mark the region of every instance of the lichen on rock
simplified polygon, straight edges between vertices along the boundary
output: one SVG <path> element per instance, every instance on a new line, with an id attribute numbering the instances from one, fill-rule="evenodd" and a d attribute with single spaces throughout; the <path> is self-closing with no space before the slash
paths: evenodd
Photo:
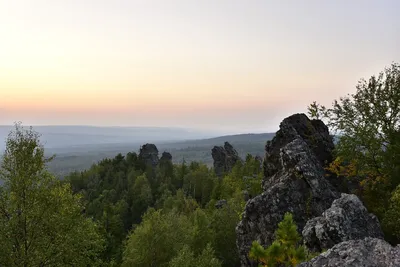
<path id="1" fill-rule="evenodd" d="M 300 264 L 299 267 L 374 267 L 400 267 L 400 245 L 393 247 L 384 240 L 375 238 L 367 237 L 368 238 L 342 242 L 336 245 L 327 251 L 321 254 L 308 262 Z"/>
<path id="2" fill-rule="evenodd" d="M 328 249 L 341 242 L 356 239 L 362 239 L 366 237 L 383 238 L 383 234 L 378 220 L 376 216 L 368 212 L 358 197 L 350 194 L 342 194 L 340 198 L 335 200 L 330 208 L 323 212 L 322 216 L 316 217 L 308 221 L 302 232 L 304 243 L 311 251 L 320 251 Z"/>

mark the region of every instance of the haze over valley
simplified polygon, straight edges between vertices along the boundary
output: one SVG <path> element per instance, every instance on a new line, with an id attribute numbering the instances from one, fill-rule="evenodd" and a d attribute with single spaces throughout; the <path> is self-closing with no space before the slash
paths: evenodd
<path id="1" fill-rule="evenodd" d="M 170 152 L 173 157 L 173 162 L 178 163 L 184 159 L 189 163 L 193 161 L 199 161 L 211 167 L 212 163 L 211 150 L 214 145 L 223 145 L 225 141 L 235 145 L 241 157 L 245 157 L 247 153 L 262 156 L 265 143 L 272 138 L 273 133 L 257 134 L 249 134 L 227 135 L 219 136 L 217 132 L 206 132 L 197 130 L 187 130 L 179 128 L 153 127 L 100 127 L 78 126 L 34 126 L 34 130 L 40 133 L 48 156 L 55 154 L 55 158 L 49 165 L 50 170 L 62 177 L 73 171 L 80 171 L 88 168 L 93 164 L 105 158 L 111 158 L 120 153 L 124 155 L 130 152 L 138 152 L 141 146 L 147 143 L 152 143 L 156 144 L 159 150 L 160 154 L 165 151 Z M 7 135 L 12 130 L 14 126 L 0 126 L 0 137 L 3 141 L 0 146 L 1 150 L 0 154 L 3 152 Z"/>

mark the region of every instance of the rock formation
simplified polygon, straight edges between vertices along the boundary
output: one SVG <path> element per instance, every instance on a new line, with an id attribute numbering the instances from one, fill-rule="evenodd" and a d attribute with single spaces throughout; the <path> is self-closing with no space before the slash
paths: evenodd
<path id="1" fill-rule="evenodd" d="M 161 158 L 160 157 L 160 162 L 172 162 L 172 155 L 168 152 L 163 152 Z"/>
<path id="2" fill-rule="evenodd" d="M 264 167 L 263 193 L 247 202 L 241 221 L 236 228 L 237 236 L 237 244 L 242 266 L 253 266 L 248 257 L 251 244 L 255 239 L 265 246 L 272 243 L 277 225 L 283 218 L 286 212 L 292 212 L 300 232 L 308 220 L 322 214 L 340 195 L 325 178 L 324 165 L 332 160 L 331 152 L 334 146 L 326 126 L 320 121 L 310 120 L 303 114 L 296 114 L 287 118 L 280 124 L 280 128 L 273 140 L 267 143 Z"/>
<path id="3" fill-rule="evenodd" d="M 308 262 L 298 265 L 301 267 L 359 267 L 400 267 L 400 245 L 393 247 L 383 240 L 375 238 L 369 238 L 356 240 L 346 241 L 338 244 L 324 253 L 321 254 L 317 257 Z"/>
<path id="4" fill-rule="evenodd" d="M 226 173 L 230 172 L 233 167 L 236 163 L 237 161 L 241 161 L 240 157 L 239 157 L 237 152 L 230 143 L 226 142 L 225 141 L 224 147 L 220 146 L 215 146 L 212 150 L 212 155 L 214 162 L 214 169 L 217 176 L 222 176 Z"/>
<path id="5" fill-rule="evenodd" d="M 147 143 L 140 148 L 139 159 L 143 161 L 145 165 L 150 166 L 153 168 L 154 168 L 158 165 L 159 161 L 158 155 L 158 151 L 157 147 L 153 144 L 149 144 Z"/>
<path id="6" fill-rule="evenodd" d="M 362 267 L 400 267 L 400 245 L 393 247 L 383 240 L 383 234 L 378 220 L 375 215 L 369 213 L 357 196 L 337 192 L 343 188 L 347 191 L 356 188 L 351 184 L 345 184 L 335 176 L 327 176 L 324 167 L 332 161 L 332 152 L 334 144 L 326 126 L 320 120 L 310 120 L 303 114 L 295 114 L 283 120 L 279 130 L 271 141 L 267 142 L 264 163 L 263 193 L 247 202 L 242 218 L 236 228 L 238 249 L 242 266 L 258 266 L 247 258 L 252 243 L 255 239 L 264 246 L 270 245 L 274 239 L 274 234 L 278 224 L 283 219 L 285 212 L 291 212 L 300 232 L 302 232 L 304 244 L 312 251 L 328 250 L 310 261 L 299 265 L 303 267 L 337 267 L 341 266 Z"/>
<path id="7" fill-rule="evenodd" d="M 357 196 L 346 194 L 342 194 L 341 198 L 335 200 L 330 208 L 325 211 L 322 216 L 314 218 L 308 221 L 302 232 L 304 243 L 311 251 L 321 251 L 325 249 L 328 249 L 341 242 L 356 239 L 362 239 L 368 237 L 380 238 L 383 239 L 383 234 L 378 220 L 376 216 L 369 213 Z"/>
<path id="8" fill-rule="evenodd" d="M 282 149 L 287 145 L 297 139 L 304 141 L 308 151 L 309 151 L 316 157 L 320 164 L 320 166 L 324 166 L 332 161 L 332 151 L 334 148 L 333 140 L 326 125 L 321 120 L 309 120 L 307 116 L 303 114 L 295 114 L 283 120 L 278 131 L 273 139 L 267 142 L 265 150 L 264 169 L 265 182 L 264 191 L 269 186 L 268 177 L 271 177 L 286 167 L 282 165 L 281 158 Z M 298 152 L 299 153 L 306 152 L 299 150 Z M 285 166 L 290 168 L 294 166 Z"/>

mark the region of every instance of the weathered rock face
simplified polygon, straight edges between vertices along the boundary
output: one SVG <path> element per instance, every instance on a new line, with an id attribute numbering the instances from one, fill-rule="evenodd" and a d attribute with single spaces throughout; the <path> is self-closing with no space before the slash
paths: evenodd
<path id="1" fill-rule="evenodd" d="M 359 267 L 400 267 L 400 245 L 393 247 L 383 240 L 374 238 L 366 238 L 364 239 L 354 240 L 342 242 L 308 262 L 298 265 L 301 267 Z"/>
<path id="2" fill-rule="evenodd" d="M 283 120 L 278 131 L 273 139 L 267 142 L 265 150 L 266 150 L 264 162 L 264 174 L 266 178 L 273 176 L 284 167 L 281 162 L 281 149 L 291 142 L 296 139 L 300 139 L 304 141 L 311 152 L 317 159 L 320 163 L 323 166 L 332 161 L 332 151 L 334 148 L 333 140 L 326 125 L 321 120 L 309 120 L 305 114 L 295 114 Z M 264 191 L 269 186 L 268 181 L 270 179 L 265 179 Z"/>
<path id="3" fill-rule="evenodd" d="M 158 151 L 157 147 L 153 144 L 145 144 L 140 148 L 139 159 L 141 159 L 145 164 L 154 168 L 156 167 L 159 161 L 158 155 Z"/>
<path id="4" fill-rule="evenodd" d="M 237 161 L 241 161 L 240 157 L 239 157 L 237 152 L 230 143 L 226 142 L 225 141 L 224 147 L 219 146 L 215 146 L 212 150 L 212 155 L 214 162 L 214 169 L 217 176 L 221 176 L 225 173 L 230 172 L 233 167 L 236 163 Z"/>
<path id="5" fill-rule="evenodd" d="M 213 166 L 214 166 L 214 170 L 217 176 L 222 176 L 226 170 L 226 152 L 223 147 L 219 146 L 215 146 L 212 150 L 212 156 L 214 161 Z"/>
<path id="6" fill-rule="evenodd" d="M 308 221 L 302 232 L 304 243 L 311 251 L 321 251 L 325 249 L 328 249 L 341 242 L 356 239 L 362 239 L 368 237 L 380 238 L 383 239 L 383 234 L 378 220 L 376 216 L 369 213 L 357 196 L 346 194 L 342 194 L 341 198 L 335 200 L 330 208 L 325 211 L 322 216 L 314 218 Z"/>
<path id="7" fill-rule="evenodd" d="M 281 123 L 280 128 L 273 140 L 266 145 L 266 157 L 264 161 L 264 176 L 263 184 L 264 192 L 247 202 L 241 221 L 236 228 L 237 236 L 237 244 L 242 266 L 257 266 L 249 261 L 248 254 L 253 241 L 258 240 L 262 245 L 266 246 L 272 243 L 277 225 L 283 218 L 286 212 L 292 212 L 300 232 L 309 219 L 320 215 L 332 204 L 333 200 L 341 197 L 324 177 L 323 163 L 332 159 L 331 153 L 333 146 L 332 140 L 329 135 L 326 126 L 317 121 L 311 121 L 303 114 L 296 114 L 286 119 Z"/>

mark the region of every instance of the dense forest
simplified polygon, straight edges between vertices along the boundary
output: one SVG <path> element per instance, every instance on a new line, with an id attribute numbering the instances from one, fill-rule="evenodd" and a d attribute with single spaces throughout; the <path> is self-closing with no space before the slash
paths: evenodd
<path id="1" fill-rule="evenodd" d="M 249 154 L 243 162 L 238 162 L 229 174 L 222 179 L 218 178 L 213 170 L 202 164 L 195 162 L 174 165 L 169 159 L 162 158 L 154 168 L 133 152 L 125 156 L 119 155 L 112 159 L 105 159 L 86 171 L 72 174 L 65 179 L 71 184 L 73 192 L 82 194 L 86 208 L 85 213 L 97 221 L 106 241 L 106 245 L 102 255 L 102 260 L 108 263 L 143 266 L 163 266 L 180 259 L 173 259 L 181 254 L 192 253 L 195 258 L 202 253 L 220 260 L 227 266 L 236 265 L 238 260 L 235 241 L 235 226 L 239 220 L 244 204 L 243 194 L 255 195 L 261 192 L 261 163 Z M 227 200 L 226 204 L 217 209 L 217 202 L 222 199 Z M 125 245 L 127 235 L 128 239 Z"/>
<path id="2" fill-rule="evenodd" d="M 182 266 L 182 260 L 192 267 L 191 262 L 195 262 L 200 266 L 238 266 L 235 227 L 240 218 L 246 199 L 261 193 L 261 162 L 249 154 L 244 161 L 238 161 L 231 171 L 222 178 L 217 177 L 213 169 L 196 162 L 175 164 L 169 159 L 161 158 L 157 166 L 148 165 L 137 153 L 131 152 L 124 156 L 120 154 L 111 159 L 104 159 L 85 171 L 72 173 L 61 182 L 46 170 L 46 165 L 51 159 L 44 158 L 44 150 L 38 135 L 32 129 L 26 130 L 18 124 L 7 140 L 7 149 L 3 159 L 4 198 L 2 199 L 3 221 L 5 228 L 12 232 L 23 231 L 14 239 L 6 231 L 3 237 L 10 241 L 10 251 L 13 245 L 21 246 L 16 253 L 6 257 L 0 257 L 0 263 L 9 266 L 18 266 L 22 262 L 27 262 L 30 267 L 35 262 L 47 266 L 46 257 L 60 254 L 67 258 L 66 250 L 72 258 L 60 259 L 59 267 L 69 261 L 74 262 L 75 266 L 99 265 L 112 266 Z M 64 242 L 63 247 L 46 248 L 57 235 L 64 235 L 70 244 Z M 22 211 L 10 219 L 16 223 L 7 221 L 11 207 L 18 207 Z M 47 216 L 52 217 L 52 210 L 57 213 L 58 218 L 48 222 Z M 55 235 L 43 240 L 43 234 Z M 11 198 L 15 193 L 22 198 Z M 61 208 L 70 209 L 66 214 Z M 73 255 L 80 252 L 82 258 Z M 81 245 L 74 247 L 75 241 Z M 29 226 L 25 235 L 26 224 Z M 30 231 L 39 233 L 31 235 Z"/>
<path id="3" fill-rule="evenodd" d="M 71 173 L 61 181 L 46 169 L 52 158 L 47 158 L 39 136 L 32 128 L 24 129 L 19 123 L 6 140 L 6 149 L 2 159 L 0 177 L 3 183 L 0 189 L 0 266 L 166 266 L 171 267 L 186 266 L 211 267 L 240 265 L 235 228 L 240 220 L 247 201 L 263 192 L 262 183 L 264 175 L 262 162 L 250 153 L 242 160 L 238 160 L 230 170 L 218 176 L 213 168 L 195 161 L 174 163 L 166 152 L 155 164 L 144 157 L 144 153 L 131 152 L 104 159 L 86 170 Z M 334 160 L 326 165 L 327 175 L 340 180 L 340 184 L 357 184 L 349 191 L 358 195 L 368 210 L 379 218 L 387 240 L 393 244 L 398 244 L 400 240 L 400 181 L 399 177 L 400 155 L 400 66 L 394 64 L 380 74 L 358 84 L 356 93 L 337 100 L 330 109 L 315 102 L 309 106 L 309 117 L 326 122 L 333 134 L 339 136 L 334 152 Z M 300 244 L 301 238 L 297 230 L 294 217 L 288 212 L 276 230 L 276 242 L 266 249 L 255 241 L 248 255 L 265 266 L 293 266 L 316 255 Z"/>

